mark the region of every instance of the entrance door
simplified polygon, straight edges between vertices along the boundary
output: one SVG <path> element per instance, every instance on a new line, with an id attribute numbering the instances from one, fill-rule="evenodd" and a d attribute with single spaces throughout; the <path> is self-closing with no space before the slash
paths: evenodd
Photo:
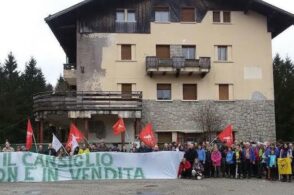
<path id="1" fill-rule="evenodd" d="M 132 84 L 122 84 L 121 86 L 122 96 L 123 98 L 128 99 L 132 98 Z"/>

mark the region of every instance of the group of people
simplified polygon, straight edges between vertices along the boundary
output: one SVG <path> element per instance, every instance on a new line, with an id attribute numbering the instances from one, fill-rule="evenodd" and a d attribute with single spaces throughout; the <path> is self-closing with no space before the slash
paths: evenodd
<path id="1" fill-rule="evenodd" d="M 278 180 L 291 182 L 292 174 L 284 175 L 279 175 L 278 170 L 278 158 L 289 158 L 292 162 L 291 166 L 293 171 L 294 165 L 292 159 L 294 155 L 293 145 L 285 143 L 283 144 L 275 144 L 267 142 L 263 143 L 258 143 L 242 142 L 229 146 L 229 147 L 223 144 L 217 144 L 211 145 L 208 143 L 196 144 L 190 143 L 181 162 L 178 173 L 178 178 L 195 178 L 199 179 L 213 177 L 223 177 L 240 179 L 241 178 L 249 178 L 253 177 L 258 178 L 264 178 L 270 180 Z"/>
<path id="2" fill-rule="evenodd" d="M 180 151 L 184 152 L 184 157 L 181 162 L 178 171 L 178 178 L 194 178 L 198 179 L 214 177 L 223 177 L 240 179 L 241 178 L 249 178 L 253 177 L 260 178 L 265 178 L 269 180 L 278 180 L 291 182 L 292 174 L 284 175 L 279 175 L 278 170 L 278 158 L 290 158 L 292 162 L 291 166 L 293 171 L 294 165 L 292 159 L 294 155 L 294 149 L 292 143 L 277 144 L 267 142 L 263 143 L 246 142 L 236 143 L 228 147 L 224 143 L 212 144 L 208 142 L 204 142 L 200 144 L 194 143 L 179 144 L 175 143 L 165 143 L 161 148 L 156 144 L 152 149 L 142 142 L 139 144 L 134 143 L 125 145 L 121 149 L 116 143 L 108 147 L 105 143 L 89 144 L 82 144 L 73 151 L 72 152 L 70 147 L 61 148 L 59 151 L 55 151 L 51 144 L 46 148 L 39 144 L 37 152 L 43 154 L 59 157 L 65 157 L 63 156 L 82 154 L 93 152 L 125 152 L 140 153 L 164 151 Z M 14 149 L 7 140 L 3 149 L 1 150 L 4 152 L 14 152 Z M 17 146 L 16 151 L 26 151 L 25 146 Z"/>

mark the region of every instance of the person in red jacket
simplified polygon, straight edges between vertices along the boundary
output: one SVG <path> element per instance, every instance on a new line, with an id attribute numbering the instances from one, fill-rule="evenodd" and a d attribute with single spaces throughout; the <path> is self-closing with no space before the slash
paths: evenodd
<path id="1" fill-rule="evenodd" d="M 185 159 L 187 158 L 183 158 L 180 164 L 178 172 L 178 178 L 190 178 L 191 176 L 191 164 L 190 162 Z"/>

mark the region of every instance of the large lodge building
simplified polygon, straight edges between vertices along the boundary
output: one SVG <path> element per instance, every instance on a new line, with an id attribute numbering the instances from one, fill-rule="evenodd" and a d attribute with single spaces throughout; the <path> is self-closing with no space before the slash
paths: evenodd
<path id="1" fill-rule="evenodd" d="M 76 5 L 50 16 L 45 19 L 67 56 L 67 61 L 64 65 L 64 77 L 70 86 L 71 91 L 43 93 L 34 96 L 34 109 L 36 120 L 40 124 L 39 141 L 43 141 L 44 134 L 49 134 L 53 126 L 61 138 L 66 141 L 69 124 L 73 121 L 91 142 L 120 143 L 124 141 L 134 141 L 144 124 L 151 122 L 160 143 L 171 142 L 195 141 L 204 138 L 208 133 L 214 135 L 228 124 L 233 124 L 236 140 L 264 140 L 276 140 L 272 55 L 271 41 L 294 23 L 294 15 L 260 0 L 86 0 Z M 115 137 L 112 132 L 112 126 L 119 117 L 123 117 L 127 128 L 126 135 Z"/>

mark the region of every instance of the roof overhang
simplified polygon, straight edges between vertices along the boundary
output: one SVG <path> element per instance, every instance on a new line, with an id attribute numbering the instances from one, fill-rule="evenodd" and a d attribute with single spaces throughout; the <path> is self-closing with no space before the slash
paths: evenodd
<path id="1" fill-rule="evenodd" d="M 64 10 L 48 16 L 45 20 L 46 21 L 62 47 L 70 61 L 75 61 L 76 51 L 77 20 L 79 14 L 85 7 L 90 6 L 95 2 L 103 6 L 103 2 L 106 2 L 106 0 L 101 0 L 97 1 L 93 0 L 85 0 Z M 277 36 L 289 27 L 294 24 L 294 15 L 288 12 L 261 0 L 225 0 L 227 2 L 242 8 L 246 14 L 250 9 L 266 16 L 268 20 L 268 28 L 269 32 L 272 32 L 272 38 Z M 223 0 L 218 0 L 220 4 L 223 3 Z"/>

